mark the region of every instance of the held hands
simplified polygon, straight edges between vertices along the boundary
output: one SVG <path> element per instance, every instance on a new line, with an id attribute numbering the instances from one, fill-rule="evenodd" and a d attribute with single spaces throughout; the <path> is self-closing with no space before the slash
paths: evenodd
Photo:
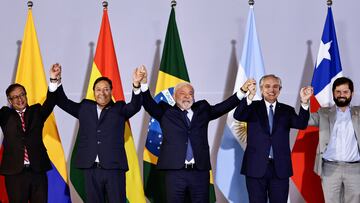
<path id="1" fill-rule="evenodd" d="M 136 88 L 140 88 L 140 83 L 146 83 L 146 76 L 147 77 L 146 73 L 146 69 L 144 65 L 142 65 L 138 67 L 134 70 L 133 77 L 133 87 Z M 145 79 L 145 82 L 142 81 L 144 81 Z"/>
<path id="2" fill-rule="evenodd" d="M 309 86 L 308 86 L 301 88 L 300 93 L 300 95 L 301 103 L 306 104 L 308 104 L 311 96 L 313 95 L 313 87 Z"/>
<path id="3" fill-rule="evenodd" d="M 139 68 L 141 73 L 143 74 L 143 79 L 141 81 L 142 84 L 146 84 L 147 82 L 147 71 L 145 65 L 141 65 Z"/>
<path id="4" fill-rule="evenodd" d="M 256 81 L 253 79 L 248 79 L 243 85 L 240 89 L 243 93 L 245 93 L 249 92 L 248 99 L 251 100 L 253 99 L 256 94 Z"/>
<path id="5" fill-rule="evenodd" d="M 54 63 L 50 69 L 50 82 L 54 83 L 58 83 L 58 85 L 61 81 L 61 65 L 59 63 L 55 63 L 55 65 Z"/>

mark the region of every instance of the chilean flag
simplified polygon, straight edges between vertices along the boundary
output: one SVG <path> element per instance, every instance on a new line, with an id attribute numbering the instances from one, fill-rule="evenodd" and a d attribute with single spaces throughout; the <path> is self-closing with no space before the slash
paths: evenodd
<path id="1" fill-rule="evenodd" d="M 312 96 L 311 101 L 310 112 L 316 112 L 321 107 L 325 107 L 333 105 L 332 84 L 335 79 L 342 76 L 342 70 L 334 22 L 331 8 L 329 5 L 327 15 L 321 40 L 312 80 L 312 85 L 314 89 L 314 96 Z M 292 161 L 294 174 L 292 178 L 293 181 L 306 202 L 311 203 L 323 203 L 324 201 L 320 178 L 313 170 L 314 165 L 316 148 L 317 148 L 319 131 L 317 127 L 309 127 L 305 130 L 299 131 L 297 138 L 292 151 Z"/>

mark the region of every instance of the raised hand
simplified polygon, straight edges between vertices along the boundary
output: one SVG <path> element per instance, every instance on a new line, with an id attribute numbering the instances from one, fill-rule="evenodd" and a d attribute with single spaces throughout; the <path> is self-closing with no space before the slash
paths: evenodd
<path id="1" fill-rule="evenodd" d="M 251 83 L 248 87 L 249 92 L 250 92 L 248 96 L 249 101 L 250 100 L 253 100 L 254 96 L 255 98 L 256 92 L 256 83 Z"/>
<path id="2" fill-rule="evenodd" d="M 142 85 L 143 84 L 147 83 L 147 71 L 145 65 L 140 65 L 142 66 L 139 66 L 140 71 L 143 75 L 143 79 L 141 81 Z"/>
<path id="3" fill-rule="evenodd" d="M 247 79 L 247 80 L 240 89 L 242 91 L 245 93 L 246 92 L 248 92 L 250 84 L 251 85 L 255 85 L 255 89 L 256 87 L 256 82 L 255 80 L 251 78 L 252 79 Z"/>
<path id="4" fill-rule="evenodd" d="M 306 104 L 310 102 L 309 101 L 312 94 L 313 96 L 313 87 L 309 86 L 307 86 L 302 88 L 301 88 L 300 92 L 300 96 L 301 102 L 302 103 Z"/>
<path id="5" fill-rule="evenodd" d="M 59 63 L 55 63 L 55 65 L 54 63 L 50 69 L 50 82 L 57 82 L 59 83 L 61 79 L 61 65 Z"/>

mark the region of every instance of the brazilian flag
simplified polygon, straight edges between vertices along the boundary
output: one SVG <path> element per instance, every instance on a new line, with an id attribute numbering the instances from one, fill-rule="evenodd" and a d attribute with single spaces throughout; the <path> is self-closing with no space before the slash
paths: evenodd
<path id="1" fill-rule="evenodd" d="M 190 82 L 189 76 L 187 70 L 178 31 L 175 16 L 175 9 L 172 7 L 166 34 L 164 46 L 157 80 L 155 94 L 155 102 L 165 101 L 171 105 L 175 105 L 175 102 L 172 96 L 175 86 L 179 83 L 184 82 Z M 145 195 L 151 203 L 166 203 L 166 191 L 163 172 L 157 170 L 156 166 L 160 150 L 162 139 L 162 133 L 159 122 L 152 118 L 150 120 L 144 152 L 143 159 L 143 174 Z M 216 199 L 215 196 L 212 174 L 210 174 L 210 202 L 214 203 Z"/>

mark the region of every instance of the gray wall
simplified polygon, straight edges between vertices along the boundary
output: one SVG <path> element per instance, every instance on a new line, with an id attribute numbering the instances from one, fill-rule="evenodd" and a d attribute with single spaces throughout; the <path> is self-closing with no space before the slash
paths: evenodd
<path id="1" fill-rule="evenodd" d="M 176 9 L 177 21 L 186 62 L 191 81 L 196 89 L 196 99 L 206 98 L 210 103 L 220 102 L 232 93 L 238 61 L 241 54 L 248 7 L 247 0 L 233 0 L 211 1 L 199 0 L 178 1 Z M 327 9 L 326 0 L 304 0 L 300 1 L 290 0 L 256 1 L 255 8 L 257 27 L 264 58 L 266 73 L 274 73 L 282 78 L 284 87 L 280 96 L 280 100 L 291 105 L 298 105 L 298 92 L 301 86 L 310 83 Z M 33 14 L 46 74 L 52 63 L 59 62 L 63 65 L 63 84 L 69 97 L 77 102 L 84 97 L 100 26 L 102 11 L 101 1 L 90 0 L 64 1 L 44 0 L 34 2 Z M 132 69 L 141 64 L 145 64 L 151 73 L 151 82 L 154 86 L 170 11 L 170 1 L 159 0 L 155 1 L 136 0 L 138 1 L 109 1 L 109 16 L 126 99 L 130 99 Z M 0 27 L 0 104 L 6 105 L 5 89 L 14 79 L 19 51 L 19 42 L 22 38 L 27 14 L 26 1 L 1 0 Z M 360 72 L 358 54 L 360 30 L 358 20 L 360 16 L 360 2 L 356 0 L 334 1 L 333 9 L 344 74 L 354 79 L 356 92 L 353 104 L 359 104 L 358 90 L 360 83 L 355 79 Z M 77 130 L 77 121 L 56 107 L 55 114 L 67 159 L 69 157 Z M 130 119 L 140 161 L 142 157 L 148 115 L 142 110 Z M 225 121 L 224 117 L 211 123 L 209 128 L 210 144 L 214 161 Z"/>

